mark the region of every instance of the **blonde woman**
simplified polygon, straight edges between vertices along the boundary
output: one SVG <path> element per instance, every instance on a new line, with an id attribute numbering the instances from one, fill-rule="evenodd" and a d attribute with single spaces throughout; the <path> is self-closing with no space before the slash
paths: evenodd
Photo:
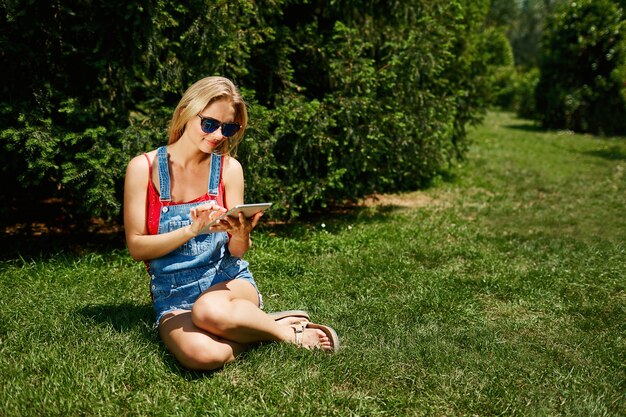
<path id="1" fill-rule="evenodd" d="M 242 166 L 231 154 L 243 137 L 247 124 L 247 110 L 239 91 L 231 81 L 222 77 L 207 77 L 196 82 L 185 92 L 171 118 L 168 145 L 131 159 L 127 167 L 124 195 L 124 220 L 127 245 L 133 259 L 145 262 L 150 276 L 150 286 L 159 334 L 167 347 L 185 368 L 197 370 L 216 370 L 232 360 L 252 343 L 267 341 L 290 342 L 309 349 L 318 348 L 332 352 L 340 346 L 333 328 L 309 323 L 307 313 L 298 311 L 269 316 L 262 309 L 262 299 L 247 263 L 241 258 L 251 246 L 250 235 L 263 213 L 247 219 L 241 213 L 238 218 L 227 217 L 209 228 L 209 234 L 203 231 L 209 223 L 228 209 L 244 202 L 244 180 Z"/>

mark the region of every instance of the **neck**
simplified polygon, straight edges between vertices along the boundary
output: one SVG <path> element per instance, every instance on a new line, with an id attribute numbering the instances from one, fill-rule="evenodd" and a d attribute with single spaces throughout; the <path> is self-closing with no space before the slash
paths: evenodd
<path id="1" fill-rule="evenodd" d="M 194 148 L 185 143 L 185 139 L 183 135 L 177 142 L 168 146 L 168 152 L 171 158 L 176 160 L 178 164 L 184 167 L 187 166 L 205 165 L 210 159 L 211 155 Z"/>

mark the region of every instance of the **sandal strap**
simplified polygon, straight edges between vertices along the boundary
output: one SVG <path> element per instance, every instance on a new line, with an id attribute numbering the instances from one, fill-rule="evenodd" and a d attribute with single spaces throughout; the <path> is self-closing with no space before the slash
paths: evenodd
<path id="1" fill-rule="evenodd" d="M 302 347 L 302 339 L 304 331 L 306 325 L 301 323 L 298 323 L 291 326 L 294 330 L 295 336 L 295 340 L 294 338 L 295 343 L 298 347 Z"/>

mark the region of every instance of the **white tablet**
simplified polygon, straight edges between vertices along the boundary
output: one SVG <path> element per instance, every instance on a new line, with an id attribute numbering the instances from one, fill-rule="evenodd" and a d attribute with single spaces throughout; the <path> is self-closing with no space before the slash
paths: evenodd
<path id="1" fill-rule="evenodd" d="M 238 205 L 232 208 L 226 213 L 222 216 L 219 217 L 222 218 L 226 215 L 237 218 L 238 217 L 238 213 L 242 212 L 247 219 L 259 212 L 264 211 L 271 207 L 272 203 L 254 203 L 252 204 L 246 204 Z"/>
<path id="2" fill-rule="evenodd" d="M 259 212 L 267 210 L 271 207 L 272 203 L 254 203 L 252 204 L 244 204 L 238 205 L 230 209 L 225 213 L 214 220 L 201 231 L 201 233 L 212 233 L 215 232 L 208 229 L 215 224 L 221 219 L 227 216 L 237 218 L 239 213 L 243 213 L 246 218 L 250 218 Z"/>

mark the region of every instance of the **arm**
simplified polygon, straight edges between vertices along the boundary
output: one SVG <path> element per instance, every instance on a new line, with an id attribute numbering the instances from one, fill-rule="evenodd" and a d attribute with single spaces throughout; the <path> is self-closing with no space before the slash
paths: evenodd
<path id="1" fill-rule="evenodd" d="M 150 180 L 148 162 L 144 156 L 140 155 L 129 162 L 126 173 L 124 191 L 124 224 L 127 244 L 131 257 L 136 260 L 147 260 L 154 259 L 167 254 L 197 235 L 202 228 L 210 221 L 213 209 L 209 208 L 192 214 L 194 222 L 189 225 L 167 233 L 149 236 L 147 228 L 147 189 Z M 148 156 L 153 157 L 154 152 Z"/>
<path id="2" fill-rule="evenodd" d="M 234 219 L 227 216 L 226 220 L 229 224 L 228 231 L 230 238 L 228 245 L 229 250 L 232 255 L 238 257 L 242 257 L 251 245 L 250 234 L 253 229 L 262 215 L 262 213 L 258 213 L 248 221 L 242 213 L 239 213 L 239 219 Z M 243 170 L 240 163 L 235 159 L 231 157 L 226 157 L 222 175 L 226 197 L 226 206 L 230 208 L 235 206 L 244 202 L 244 181 Z"/>

